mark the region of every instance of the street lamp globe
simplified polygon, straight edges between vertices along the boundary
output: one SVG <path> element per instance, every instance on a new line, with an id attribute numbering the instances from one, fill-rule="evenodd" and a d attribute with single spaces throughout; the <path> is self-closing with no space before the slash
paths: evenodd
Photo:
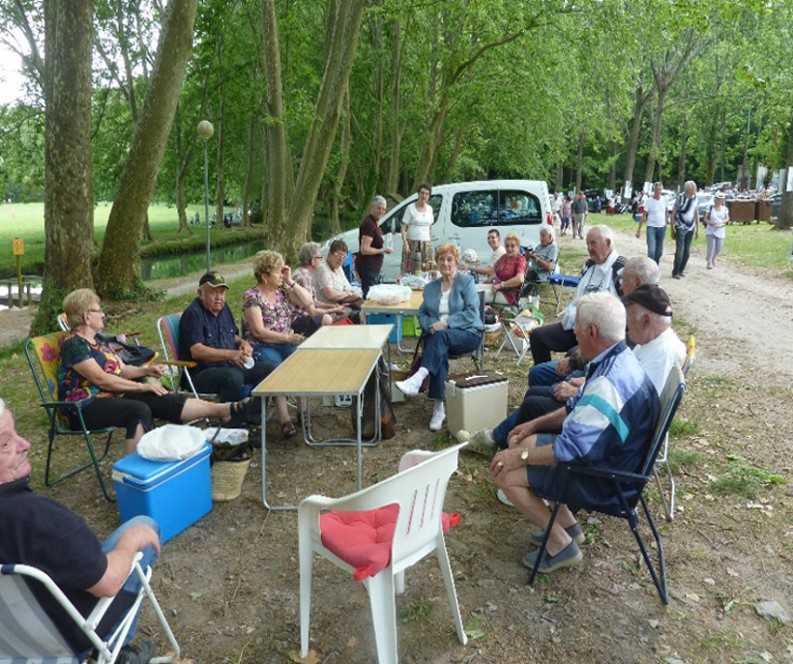
<path id="1" fill-rule="evenodd" d="M 213 136 L 214 132 L 214 128 L 211 122 L 207 120 L 203 120 L 198 123 L 197 128 L 197 132 L 200 138 L 205 140 L 209 140 Z"/>

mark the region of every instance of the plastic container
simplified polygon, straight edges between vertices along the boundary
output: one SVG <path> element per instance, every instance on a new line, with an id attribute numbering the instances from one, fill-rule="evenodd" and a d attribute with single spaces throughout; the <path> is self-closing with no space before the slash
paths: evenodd
<path id="1" fill-rule="evenodd" d="M 142 515 L 149 516 L 157 522 L 160 528 L 160 539 L 163 544 L 205 516 L 212 508 L 212 487 L 210 467 L 211 446 L 207 443 L 198 453 L 187 459 L 171 462 L 158 462 L 146 460 L 135 453 L 126 455 L 113 465 L 112 475 L 121 522 L 125 522 L 136 516 Z"/>
<path id="2" fill-rule="evenodd" d="M 472 374 L 450 378 L 446 383 L 445 399 L 447 418 L 447 429 L 454 434 L 461 430 L 473 433 L 483 429 L 494 427 L 506 418 L 508 398 L 508 378 L 503 375 L 492 373 L 488 374 Z"/>
<path id="3" fill-rule="evenodd" d="M 397 314 L 374 314 L 366 314 L 366 320 L 367 324 L 390 324 L 393 326 L 388 340 L 392 344 L 398 344 L 402 338 L 402 329 L 398 324 Z"/>
<path id="4" fill-rule="evenodd" d="M 421 337 L 421 329 L 418 318 L 417 316 L 404 316 L 402 320 L 402 336 L 406 338 L 415 337 Z"/>

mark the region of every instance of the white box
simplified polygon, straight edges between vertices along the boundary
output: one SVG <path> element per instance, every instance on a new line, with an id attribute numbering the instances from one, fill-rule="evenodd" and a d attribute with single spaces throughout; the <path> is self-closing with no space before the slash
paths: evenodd
<path id="1" fill-rule="evenodd" d="M 445 398 L 448 430 L 454 435 L 461 430 L 465 430 L 472 434 L 482 429 L 494 427 L 507 417 L 508 393 L 508 377 L 498 374 L 474 374 L 467 376 L 454 377 L 447 380 Z"/>

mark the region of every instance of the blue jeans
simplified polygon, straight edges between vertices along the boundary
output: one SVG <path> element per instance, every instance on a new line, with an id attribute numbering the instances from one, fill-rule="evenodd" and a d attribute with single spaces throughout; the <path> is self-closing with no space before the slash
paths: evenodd
<path id="1" fill-rule="evenodd" d="M 528 375 L 528 388 L 532 393 L 536 393 L 534 388 L 545 387 L 549 387 L 554 385 L 562 380 L 566 380 L 570 378 L 584 376 L 586 372 L 578 370 L 573 371 L 568 374 L 563 376 L 558 373 L 559 360 L 551 360 L 533 366 Z"/>
<path id="2" fill-rule="evenodd" d="M 503 449 L 507 447 L 507 438 L 510 431 L 519 424 L 526 422 L 554 411 L 563 406 L 563 403 L 557 401 L 552 396 L 534 395 L 527 393 L 520 407 L 512 413 L 498 425 L 493 431 L 492 436 L 499 448 Z"/>
<path id="3" fill-rule="evenodd" d="M 137 516 L 124 523 L 111 534 L 102 544 L 102 551 L 106 554 L 114 550 L 123 534 L 130 528 L 134 526 L 145 525 L 153 529 L 159 536 L 160 532 L 158 524 L 148 516 Z M 142 551 L 143 556 L 140 562 L 141 567 L 145 572 L 147 567 L 153 566 L 157 559 L 157 553 L 153 546 L 147 546 Z M 134 572 L 126 581 L 120 592 L 137 595 L 141 587 L 140 579 Z M 136 614 L 125 641 L 125 645 L 132 641 L 136 633 L 138 615 Z"/>
<path id="4" fill-rule="evenodd" d="M 682 275 L 685 269 L 689 258 L 690 248 L 694 233 L 693 230 L 686 232 L 678 230 L 676 238 L 676 249 L 673 268 L 673 276 Z"/>
<path id="5" fill-rule="evenodd" d="M 666 227 L 654 227 L 646 226 L 647 253 L 648 257 L 653 260 L 658 264 L 660 264 L 660 260 L 663 254 L 663 247 Z"/>
<path id="6" fill-rule="evenodd" d="M 449 355 L 460 355 L 472 352 L 478 348 L 481 342 L 482 334 L 459 329 L 452 329 L 446 328 L 425 337 L 421 366 L 427 369 L 430 376 L 428 393 L 430 398 L 443 400 L 445 393 L 445 384 L 448 374 L 448 365 Z"/>
<path id="7" fill-rule="evenodd" d="M 253 347 L 253 358 L 257 361 L 262 361 L 274 367 L 276 367 L 293 353 L 297 347 L 293 344 L 287 343 L 274 344 L 266 343 L 255 343 Z"/>

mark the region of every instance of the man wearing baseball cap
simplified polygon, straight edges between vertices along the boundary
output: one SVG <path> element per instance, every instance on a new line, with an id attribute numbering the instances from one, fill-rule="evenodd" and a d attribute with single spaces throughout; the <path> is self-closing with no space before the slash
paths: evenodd
<path id="1" fill-rule="evenodd" d="M 627 313 L 627 324 L 628 336 L 636 345 L 633 351 L 660 396 L 672 366 L 681 367 L 685 360 L 686 352 L 685 346 L 671 327 L 672 317 L 672 307 L 669 297 L 664 289 L 655 284 L 647 284 L 639 287 L 623 298 Z"/>
<path id="2" fill-rule="evenodd" d="M 223 275 L 213 270 L 204 274 L 199 280 L 198 295 L 182 314 L 179 326 L 179 351 L 180 359 L 194 360 L 198 365 L 194 372 L 194 382 L 197 390 L 202 393 L 217 393 L 221 401 L 234 401 L 250 394 L 250 388 L 254 387 L 268 375 L 273 367 L 266 362 L 253 360 L 251 344 L 241 338 L 233 316 L 226 302 L 226 294 L 229 287 Z M 252 405 L 251 414 L 257 409 Z"/>

